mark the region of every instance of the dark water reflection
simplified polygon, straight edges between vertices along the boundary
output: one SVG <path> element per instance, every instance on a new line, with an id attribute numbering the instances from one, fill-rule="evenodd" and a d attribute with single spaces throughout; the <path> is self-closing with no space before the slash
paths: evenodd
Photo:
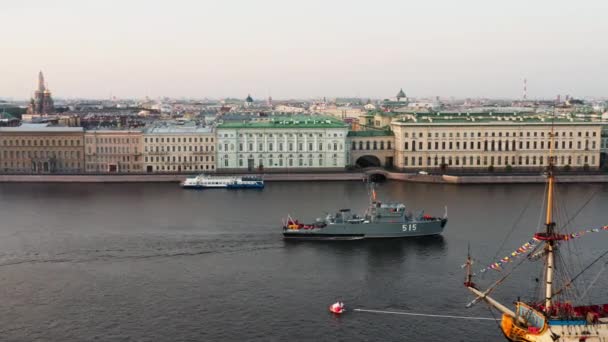
<path id="1" fill-rule="evenodd" d="M 381 197 L 404 200 L 415 211 L 425 208 L 431 214 L 441 215 L 447 205 L 450 219 L 444 236 L 397 240 L 317 242 L 282 241 L 280 234 L 281 217 L 288 213 L 308 221 L 337 208 L 365 209 L 367 201 L 366 188 L 359 182 L 327 183 L 271 183 L 264 191 L 183 191 L 172 184 L 0 184 L 0 262 L 1 340 L 20 341 L 225 341 L 279 341 L 290 340 L 325 341 L 485 341 L 502 340 L 495 323 L 484 321 L 459 321 L 350 312 L 340 318 L 327 314 L 327 306 L 339 298 L 354 307 L 477 316 L 490 316 L 484 305 L 463 309 L 470 297 L 462 286 L 463 274 L 461 267 L 469 243 L 476 257 L 485 263 L 506 254 L 529 239 L 539 224 L 543 185 L 459 186 L 386 182 L 377 189 Z M 608 224 L 608 187 L 604 185 L 571 185 L 560 187 L 559 223 L 592 199 L 567 229 L 575 231 Z M 519 295 L 533 295 L 538 271 L 529 262 L 494 295 L 508 304 Z M 574 256 L 573 266 L 584 264 L 604 251 L 608 243 L 608 232 L 574 240 L 563 253 Z M 592 295 L 608 303 L 605 288 L 607 276 L 602 274 Z M 499 275 L 487 273 L 477 281 L 487 285 Z"/>

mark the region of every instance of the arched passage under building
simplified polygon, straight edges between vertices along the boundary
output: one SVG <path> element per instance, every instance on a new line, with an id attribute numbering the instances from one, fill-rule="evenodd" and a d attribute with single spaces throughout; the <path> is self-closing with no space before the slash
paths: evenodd
<path id="1" fill-rule="evenodd" d="M 381 167 L 381 162 L 379 158 L 375 156 L 371 155 L 360 156 L 356 161 L 356 165 L 362 168 L 373 167 Z"/>
<path id="2" fill-rule="evenodd" d="M 369 181 L 374 182 L 382 182 L 386 181 L 387 178 L 385 174 L 381 173 L 369 173 L 368 176 L 367 175 Z"/>

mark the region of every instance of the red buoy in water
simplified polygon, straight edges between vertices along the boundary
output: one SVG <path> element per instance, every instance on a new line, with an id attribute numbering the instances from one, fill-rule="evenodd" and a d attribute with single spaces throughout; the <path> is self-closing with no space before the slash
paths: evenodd
<path id="1" fill-rule="evenodd" d="M 341 314 L 345 311 L 344 304 L 341 302 L 336 302 L 329 307 L 329 311 L 335 314 Z"/>

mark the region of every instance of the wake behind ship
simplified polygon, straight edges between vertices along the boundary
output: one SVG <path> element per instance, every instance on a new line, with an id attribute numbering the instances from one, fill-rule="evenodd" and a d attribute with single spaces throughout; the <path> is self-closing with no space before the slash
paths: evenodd
<path id="1" fill-rule="evenodd" d="M 328 214 L 323 218 L 317 218 L 315 222 L 310 224 L 304 224 L 289 216 L 283 222 L 283 238 L 288 239 L 337 240 L 351 240 L 371 238 L 396 238 L 420 236 L 435 235 L 442 233 L 447 223 L 447 213 L 442 217 L 436 217 L 420 213 L 416 216 L 406 211 L 406 207 L 403 203 L 391 202 L 384 203 L 376 199 L 376 191 L 372 189 L 369 207 L 363 215 L 352 214 L 350 209 L 343 209 L 334 214 Z"/>

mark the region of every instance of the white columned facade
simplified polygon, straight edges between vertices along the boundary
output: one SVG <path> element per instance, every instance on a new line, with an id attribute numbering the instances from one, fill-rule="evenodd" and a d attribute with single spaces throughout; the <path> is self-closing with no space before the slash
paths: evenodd
<path id="1" fill-rule="evenodd" d="M 303 116 L 280 119 L 243 123 L 224 123 L 219 125 L 217 129 L 218 143 L 218 169 L 225 169 L 316 169 L 340 169 L 346 166 L 348 149 L 347 151 L 346 140 L 349 126 L 337 120 L 320 117 Z M 245 146 L 252 138 L 256 141 L 252 152 Z M 230 149 L 233 144 L 236 149 Z"/>

